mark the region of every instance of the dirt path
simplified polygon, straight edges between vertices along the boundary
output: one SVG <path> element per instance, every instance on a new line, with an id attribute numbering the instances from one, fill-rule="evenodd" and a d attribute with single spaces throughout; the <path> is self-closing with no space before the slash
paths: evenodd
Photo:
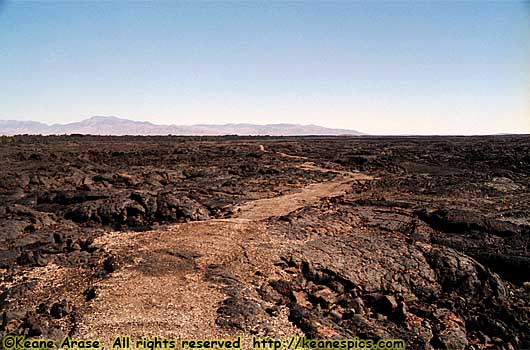
<path id="1" fill-rule="evenodd" d="M 267 199 L 262 199 L 248 202 L 236 208 L 237 213 L 236 217 L 252 220 L 260 220 L 272 217 L 285 215 L 295 210 L 316 202 L 322 198 L 335 196 L 343 194 L 351 185 L 354 181 L 368 181 L 373 179 L 372 177 L 358 172 L 341 171 L 319 167 L 315 163 L 307 161 L 297 166 L 300 168 L 309 171 L 317 171 L 337 174 L 336 178 L 327 182 L 313 184 L 309 185 L 297 192 Z M 277 152 L 276 154 L 284 157 L 307 160 L 308 158 Z M 270 153 L 263 145 L 259 145 L 259 149 L 263 152 Z"/>
<path id="2" fill-rule="evenodd" d="M 248 202 L 236 208 L 238 212 L 236 217 L 252 220 L 260 220 L 275 216 L 282 216 L 302 207 L 313 204 L 322 198 L 336 196 L 345 193 L 354 181 L 365 181 L 373 179 L 365 174 L 350 173 L 346 176 L 340 175 L 335 179 L 328 182 L 313 184 L 309 185 L 297 192 L 267 199 L 262 199 Z"/>
<path id="3" fill-rule="evenodd" d="M 200 338 L 220 338 L 234 335 L 215 324 L 219 306 L 227 296 L 224 286 L 208 278 L 208 271 L 214 266 L 220 266 L 236 280 L 253 290 L 270 279 L 284 274 L 283 270 L 274 265 L 283 243 L 268 235 L 264 219 L 274 216 L 285 215 L 299 208 L 312 204 L 324 197 L 343 194 L 354 181 L 366 181 L 372 178 L 360 173 L 336 172 L 337 176 L 331 181 L 310 185 L 296 192 L 273 198 L 252 201 L 240 206 L 235 219 L 213 220 L 167 226 L 155 231 L 139 233 L 111 233 L 100 238 L 97 243 L 118 257 L 127 257 L 127 263 L 97 285 L 98 297 L 89 303 L 77 325 L 75 337 L 98 338 L 108 341 L 117 334 L 126 334 L 134 337 L 153 336 Z M 298 334 L 298 330 L 291 325 L 286 314 L 275 318 L 277 324 L 271 325 L 272 332 L 277 336 Z M 308 171 L 331 171 L 307 162 L 299 166 Z"/>

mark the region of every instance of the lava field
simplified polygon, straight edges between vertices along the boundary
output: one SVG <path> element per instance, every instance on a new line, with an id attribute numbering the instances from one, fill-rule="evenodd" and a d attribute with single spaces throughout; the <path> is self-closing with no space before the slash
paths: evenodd
<path id="1" fill-rule="evenodd" d="M 281 336 L 302 335 L 317 339 L 329 338 L 404 339 L 409 349 L 530 349 L 530 136 L 440 137 L 177 137 L 30 136 L 0 137 L 0 336 L 11 334 L 58 339 L 66 335 L 109 338 L 107 332 L 150 333 L 192 337 L 243 335 Z M 159 285 L 150 295 L 134 291 L 135 286 Z M 121 294 L 116 289 L 130 284 L 130 288 Z M 141 304 L 137 314 L 129 311 Z"/>

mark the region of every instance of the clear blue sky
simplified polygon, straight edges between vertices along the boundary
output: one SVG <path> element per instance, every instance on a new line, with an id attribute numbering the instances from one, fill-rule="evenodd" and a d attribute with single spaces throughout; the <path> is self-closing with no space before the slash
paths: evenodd
<path id="1" fill-rule="evenodd" d="M 0 1 L 0 119 L 34 120 L 51 123 L 76 121 L 95 115 L 112 115 L 138 120 L 179 124 L 245 122 L 262 124 L 288 122 L 357 129 L 368 133 L 469 134 L 511 132 L 530 133 L 530 2 L 273 2 L 92 2 Z"/>

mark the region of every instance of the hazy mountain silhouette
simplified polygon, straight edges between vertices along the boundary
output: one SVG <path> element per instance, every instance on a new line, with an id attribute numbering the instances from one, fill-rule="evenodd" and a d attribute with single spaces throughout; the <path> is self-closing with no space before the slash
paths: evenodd
<path id="1" fill-rule="evenodd" d="M 97 116 L 78 122 L 48 125 L 43 123 L 30 121 L 0 120 L 0 135 L 37 134 L 47 135 L 54 134 L 81 134 L 104 135 L 227 135 L 260 135 L 283 136 L 312 135 L 363 135 L 359 131 L 352 130 L 327 128 L 315 125 L 283 124 L 269 124 L 265 125 L 247 124 L 226 124 L 222 125 L 200 124 L 186 126 L 182 125 L 160 125 L 147 122 L 134 121 L 122 118 L 103 116 Z"/>

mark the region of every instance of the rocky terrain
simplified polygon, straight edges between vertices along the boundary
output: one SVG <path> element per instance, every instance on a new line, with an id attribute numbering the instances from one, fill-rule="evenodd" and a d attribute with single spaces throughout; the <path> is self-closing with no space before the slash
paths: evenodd
<path id="1" fill-rule="evenodd" d="M 7 334 L 59 338 L 66 334 L 108 340 L 119 334 L 197 338 L 255 334 L 278 337 L 304 335 L 314 338 L 402 338 L 410 349 L 530 349 L 530 136 L 454 137 L 172 137 L 17 136 L 0 138 L 0 336 Z"/>

